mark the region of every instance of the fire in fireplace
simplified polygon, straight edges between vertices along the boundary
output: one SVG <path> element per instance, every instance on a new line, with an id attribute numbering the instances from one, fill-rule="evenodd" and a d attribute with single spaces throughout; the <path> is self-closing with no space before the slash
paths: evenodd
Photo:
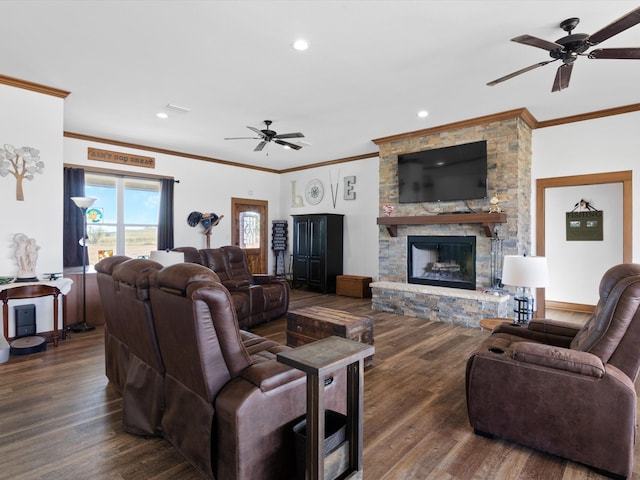
<path id="1" fill-rule="evenodd" d="M 407 259 L 407 283 L 442 286 L 465 289 L 476 290 L 476 236 L 408 236 Z"/>

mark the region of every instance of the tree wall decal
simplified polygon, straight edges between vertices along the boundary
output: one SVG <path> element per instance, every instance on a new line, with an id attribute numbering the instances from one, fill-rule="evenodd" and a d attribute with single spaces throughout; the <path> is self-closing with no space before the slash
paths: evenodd
<path id="1" fill-rule="evenodd" d="M 35 174 L 41 174 L 44 167 L 44 162 L 40 160 L 39 154 L 39 150 L 31 147 L 26 147 L 16 148 L 11 145 L 5 144 L 0 151 L 0 176 L 4 177 L 11 173 L 16 179 L 16 200 L 20 201 L 24 201 L 23 184 L 23 180 L 26 179 L 30 181 L 34 178 Z"/>

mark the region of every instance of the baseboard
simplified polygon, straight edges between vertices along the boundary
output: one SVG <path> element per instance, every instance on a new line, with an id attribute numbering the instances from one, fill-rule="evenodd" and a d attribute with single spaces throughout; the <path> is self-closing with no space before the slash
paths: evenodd
<path id="1" fill-rule="evenodd" d="M 595 309 L 594 305 L 581 304 L 565 302 L 553 301 L 545 301 L 545 308 L 549 309 L 572 312 L 589 314 L 593 313 Z"/>

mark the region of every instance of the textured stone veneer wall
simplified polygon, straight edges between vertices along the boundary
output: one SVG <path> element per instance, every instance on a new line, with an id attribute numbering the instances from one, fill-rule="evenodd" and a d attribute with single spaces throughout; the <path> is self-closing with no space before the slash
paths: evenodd
<path id="1" fill-rule="evenodd" d="M 513 317 L 512 304 L 508 295 L 495 296 L 491 294 L 451 288 L 420 285 L 401 284 L 396 282 L 372 282 L 371 286 L 372 290 L 372 310 L 381 311 L 433 321 L 438 321 L 466 327 L 476 328 L 480 327 L 479 321 L 484 318 L 508 318 Z"/>
<path id="2" fill-rule="evenodd" d="M 440 209 L 443 213 L 467 209 L 464 202 L 398 204 L 397 159 L 399 154 L 486 140 L 488 153 L 488 194 L 506 198 L 505 202 L 500 205 L 507 215 L 507 223 L 497 225 L 498 236 L 503 239 L 503 254 L 521 254 L 530 251 L 531 185 L 531 128 L 519 115 L 511 118 L 453 129 L 445 132 L 421 134 L 417 132 L 415 136 L 404 136 L 400 139 L 378 144 L 380 152 L 379 216 L 383 216 L 383 206 L 389 204 L 394 206 L 393 216 L 409 216 L 435 214 Z M 406 251 L 407 235 L 475 235 L 477 239 L 477 289 L 490 287 L 490 240 L 485 234 L 482 225 L 469 224 L 425 225 L 398 226 L 398 237 L 391 237 L 384 226 L 379 226 L 379 281 L 401 282 L 406 283 Z M 489 211 L 489 200 L 485 199 L 467 202 L 475 211 Z"/>

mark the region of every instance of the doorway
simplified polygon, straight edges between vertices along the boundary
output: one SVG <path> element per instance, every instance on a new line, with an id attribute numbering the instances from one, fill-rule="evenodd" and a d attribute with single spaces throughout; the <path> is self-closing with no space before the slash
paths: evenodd
<path id="1" fill-rule="evenodd" d="M 250 270 L 254 274 L 262 274 L 267 273 L 267 222 L 268 202 L 266 201 L 252 199 L 232 198 L 232 203 L 231 207 L 232 215 L 232 243 L 244 249 L 246 253 Z"/>
<path id="2" fill-rule="evenodd" d="M 552 188 L 568 187 L 590 185 L 600 185 L 614 183 L 622 183 L 622 262 L 627 263 L 632 261 L 632 171 L 626 171 L 616 172 L 538 179 L 536 183 L 536 250 L 538 256 L 545 256 L 546 248 L 545 242 L 546 234 L 545 222 L 546 214 L 546 195 L 547 189 Z M 544 318 L 545 313 L 546 299 L 545 289 L 537 289 L 538 318 Z M 573 304 L 564 305 L 559 302 L 554 302 L 553 308 L 580 311 L 581 305 Z M 583 305 L 585 313 L 591 313 L 587 307 Z M 596 297 L 593 302 L 598 302 Z"/>

